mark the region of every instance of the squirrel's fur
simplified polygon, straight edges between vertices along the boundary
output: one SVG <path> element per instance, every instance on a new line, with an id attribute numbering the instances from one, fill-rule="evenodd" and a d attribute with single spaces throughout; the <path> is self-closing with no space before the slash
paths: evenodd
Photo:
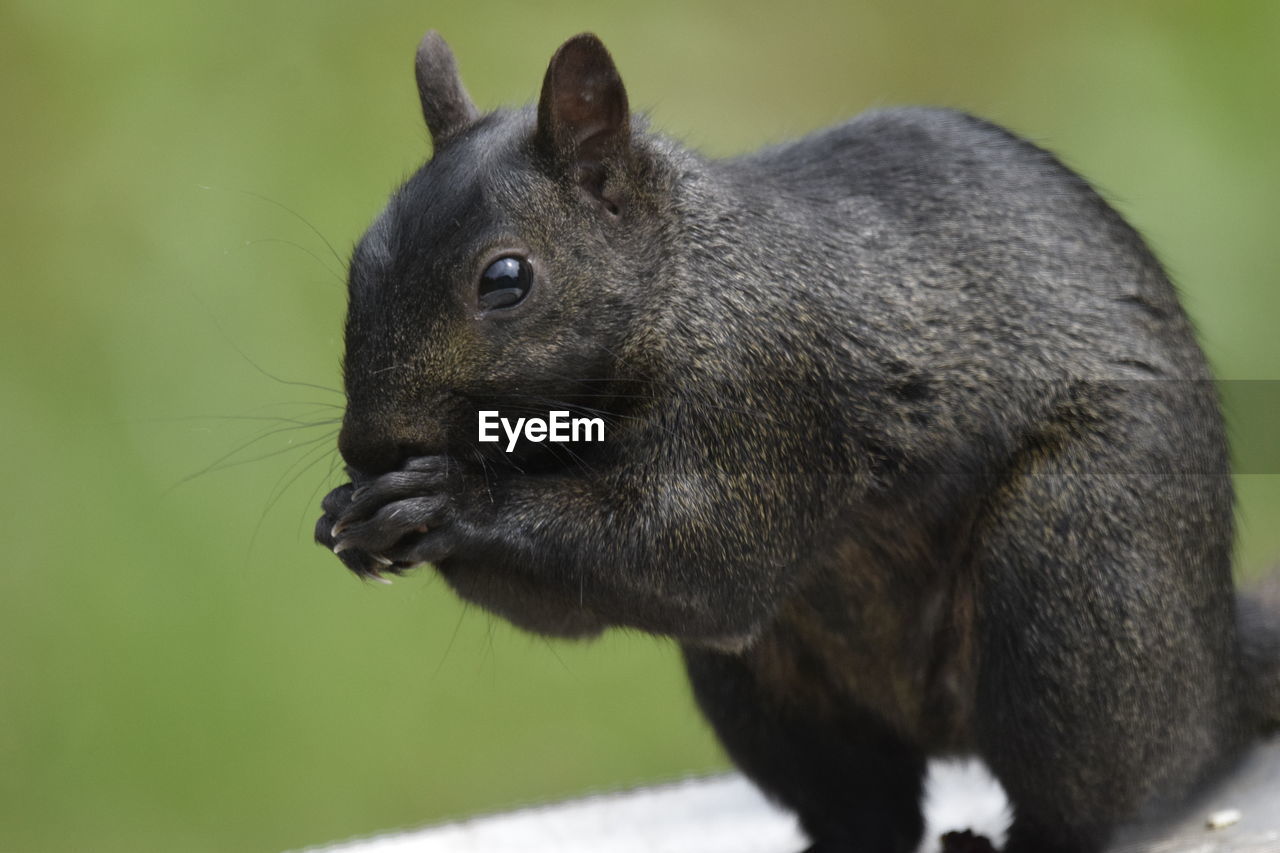
<path id="1" fill-rule="evenodd" d="M 749 156 L 713 161 L 647 130 L 632 116 L 612 59 L 592 35 L 569 40 L 552 59 L 537 108 L 481 114 L 470 104 L 445 43 L 431 33 L 418 51 L 418 82 L 435 155 L 397 192 L 352 257 L 345 371 L 348 405 L 340 445 L 354 481 L 329 495 L 316 537 L 363 576 L 431 561 L 460 594 L 534 632 L 579 636 L 623 625 L 679 640 L 697 699 L 734 761 L 770 795 L 797 812 L 817 851 L 912 851 L 919 840 L 921 786 L 927 756 L 973 754 L 984 759 L 1008 792 L 1014 815 L 1006 850 L 1027 853 L 1099 851 L 1116 825 L 1187 792 L 1280 717 L 1280 632 L 1274 607 L 1238 605 L 1231 578 L 1232 490 L 1222 416 L 1210 372 L 1168 278 L 1139 235 L 1083 180 L 1039 147 L 958 111 L 887 109 Z M 522 445 L 509 455 L 476 443 L 478 409 L 526 414 L 556 408 L 601 414 L 609 428 L 603 444 Z M 502 256 L 525 259 L 534 284 L 515 307 L 484 311 L 475 295 L 485 265 Z"/>

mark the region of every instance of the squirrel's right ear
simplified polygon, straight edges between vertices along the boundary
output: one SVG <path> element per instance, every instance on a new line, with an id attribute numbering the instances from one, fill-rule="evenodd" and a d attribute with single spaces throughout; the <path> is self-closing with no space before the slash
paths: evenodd
<path id="1" fill-rule="evenodd" d="M 566 41 L 553 56 L 544 79 L 537 113 L 536 146 L 558 166 L 568 169 L 585 188 L 616 212 L 615 201 L 605 198 L 604 183 L 610 168 L 627 155 L 630 144 L 630 114 L 626 92 L 612 58 L 597 36 L 585 32 Z"/>
<path id="2" fill-rule="evenodd" d="M 415 73 L 423 115 L 432 138 L 433 146 L 437 148 L 448 138 L 471 124 L 478 116 L 477 110 L 466 91 L 459 76 L 453 53 L 440 35 L 434 30 L 426 32 L 417 50 L 415 61 Z"/>

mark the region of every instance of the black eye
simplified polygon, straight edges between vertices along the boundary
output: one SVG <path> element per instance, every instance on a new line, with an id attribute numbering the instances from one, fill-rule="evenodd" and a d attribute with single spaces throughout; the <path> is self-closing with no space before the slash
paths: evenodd
<path id="1" fill-rule="evenodd" d="M 521 257 L 508 256 L 499 259 L 490 264 L 481 275 L 479 286 L 479 305 L 482 310 L 489 310 L 508 307 L 518 304 L 526 297 L 532 285 L 533 274 L 529 262 Z"/>

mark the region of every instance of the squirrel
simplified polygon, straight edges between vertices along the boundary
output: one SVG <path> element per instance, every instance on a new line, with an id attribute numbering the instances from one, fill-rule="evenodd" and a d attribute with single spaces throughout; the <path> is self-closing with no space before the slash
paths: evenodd
<path id="1" fill-rule="evenodd" d="M 338 445 L 351 480 L 326 496 L 314 537 L 360 577 L 377 578 L 429 562 L 460 596 L 537 634 L 583 638 L 623 626 L 678 642 L 697 703 L 735 764 L 768 796 L 795 812 L 816 853 L 914 850 L 922 837 L 921 792 L 929 757 L 977 756 L 994 772 L 1012 804 L 1007 853 L 1084 853 L 1101 850 L 1118 827 L 1193 790 L 1280 721 L 1280 619 L 1232 584 L 1233 494 L 1223 419 L 1211 373 L 1172 285 L 1143 239 L 1088 183 L 1044 150 L 985 120 L 944 108 L 882 108 L 789 143 L 728 159 L 709 159 L 652 130 L 632 111 L 614 60 L 594 34 L 571 37 L 551 58 L 536 106 L 480 113 L 465 90 L 450 49 L 434 31 L 418 47 L 414 71 L 433 156 L 393 194 L 350 258 L 343 372 L 347 403 Z M 603 442 L 478 443 L 477 412 L 528 414 L 553 409 L 597 415 L 609 426 Z"/>

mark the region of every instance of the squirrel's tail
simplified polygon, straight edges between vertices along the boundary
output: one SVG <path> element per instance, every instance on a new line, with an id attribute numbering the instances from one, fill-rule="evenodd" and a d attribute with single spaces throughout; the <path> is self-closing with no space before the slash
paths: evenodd
<path id="1" fill-rule="evenodd" d="M 1238 597 L 1238 616 L 1240 636 L 1248 689 L 1254 695 L 1254 705 L 1264 728 L 1269 732 L 1280 731 L 1280 572 L 1273 571 L 1266 580 Z"/>

